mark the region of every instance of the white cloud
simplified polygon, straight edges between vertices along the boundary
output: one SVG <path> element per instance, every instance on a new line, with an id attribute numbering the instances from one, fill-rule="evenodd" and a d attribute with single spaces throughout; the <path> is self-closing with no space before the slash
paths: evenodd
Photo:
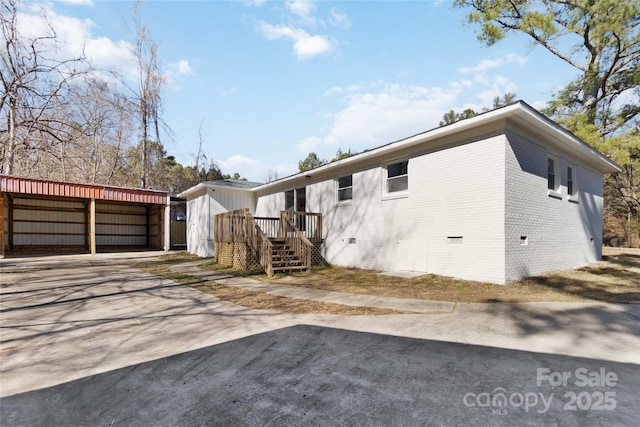
<path id="1" fill-rule="evenodd" d="M 329 133 L 322 139 L 325 144 L 332 147 L 338 146 L 359 149 L 375 147 L 379 145 L 430 129 L 437 125 L 444 112 L 451 108 L 461 90 L 457 87 L 451 87 L 444 89 L 438 87 L 432 88 L 421 86 L 411 86 L 392 84 L 388 84 L 380 91 L 366 91 L 346 96 L 348 106 L 332 116 L 332 123 Z"/>
<path id="2" fill-rule="evenodd" d="M 268 1 L 266 0 L 245 0 L 244 3 L 245 5 L 250 6 L 256 7 L 260 7 Z"/>
<path id="3" fill-rule="evenodd" d="M 328 123 L 326 134 L 309 136 L 298 143 L 295 148 L 301 151 L 309 152 L 312 146 L 321 156 L 329 156 L 338 147 L 359 150 L 375 147 L 437 127 L 444 113 L 452 109 L 460 111 L 468 107 L 478 111 L 491 106 L 494 98 L 516 90 L 516 85 L 512 81 L 501 76 L 495 76 L 481 81 L 466 79 L 454 81 L 444 87 L 429 87 L 417 85 L 408 85 L 392 84 L 378 81 L 333 87 L 326 92 L 325 96 L 339 95 L 346 105 L 337 112 L 327 115 Z"/>
<path id="4" fill-rule="evenodd" d="M 184 75 L 187 75 L 191 73 L 192 69 L 188 61 L 189 60 L 180 60 L 177 64 L 177 66 L 178 72 Z"/>
<path id="5" fill-rule="evenodd" d="M 302 140 L 295 146 L 297 150 L 303 153 L 307 153 L 315 151 L 321 144 L 322 140 L 320 138 L 311 136 L 312 137 L 307 137 Z"/>
<path id="6" fill-rule="evenodd" d="M 458 73 L 459 72 L 463 74 L 475 73 L 479 73 L 511 63 L 516 63 L 520 65 L 525 64 L 528 58 L 512 53 L 501 58 L 489 59 L 485 59 L 481 61 L 476 65 L 471 67 L 463 67 L 458 69 Z"/>
<path id="7" fill-rule="evenodd" d="M 349 29 L 351 26 L 351 21 L 348 15 L 339 13 L 333 8 L 331 8 L 330 13 L 329 23 L 335 26 L 339 26 L 345 29 Z"/>
<path id="8" fill-rule="evenodd" d="M 291 13 L 301 18 L 305 21 L 309 23 L 314 23 L 315 21 L 313 14 L 316 8 L 315 2 L 310 0 L 289 0 L 286 2 L 286 6 Z"/>
<path id="9" fill-rule="evenodd" d="M 216 162 L 222 171 L 226 173 L 231 173 L 235 172 L 239 169 L 249 167 L 254 167 L 260 164 L 259 160 L 239 155 L 234 155 L 224 160 L 217 160 Z"/>
<path id="10" fill-rule="evenodd" d="M 181 87 L 181 83 L 184 81 L 183 77 L 192 73 L 193 71 L 188 61 L 183 59 L 177 62 L 168 64 L 164 76 L 167 85 L 175 89 Z"/>
<path id="11" fill-rule="evenodd" d="M 480 112 L 483 108 L 492 108 L 494 98 L 499 97 L 507 93 L 514 93 L 517 89 L 517 85 L 512 81 L 502 76 L 497 75 L 483 83 L 483 87 L 474 95 L 473 100 L 474 101 L 463 104 L 463 109 L 470 108 Z"/>
<path id="12" fill-rule="evenodd" d="M 96 23 L 89 19 L 82 19 L 57 13 L 54 9 L 52 3 L 27 3 L 18 15 L 18 27 L 22 36 L 31 39 L 55 33 L 56 37 L 56 42 L 44 42 L 40 47 L 47 52 L 47 56 L 54 60 L 65 60 L 85 56 L 93 70 L 90 76 L 110 81 L 117 81 L 111 72 L 115 72 L 131 82 L 137 79 L 137 63 L 133 52 L 135 48 L 131 42 L 122 39 L 116 40 L 92 34 Z M 184 59 L 167 65 L 164 75 L 169 84 L 177 80 L 178 76 L 188 75 L 193 72 L 188 60 Z M 92 4 L 92 2 L 81 0 L 67 0 L 68 3 L 79 4 Z"/>
<path id="13" fill-rule="evenodd" d="M 90 6 L 94 6 L 94 4 L 93 0 L 57 0 L 63 3 L 71 5 Z"/>
<path id="14" fill-rule="evenodd" d="M 311 35 L 302 29 L 280 25 L 274 25 L 261 21 L 259 24 L 259 30 L 268 40 L 272 40 L 282 38 L 287 38 L 294 42 L 293 49 L 298 59 L 302 60 L 311 58 L 315 56 L 333 51 L 335 47 L 336 41 L 326 36 L 316 35 Z"/>
<path id="15" fill-rule="evenodd" d="M 47 46 L 44 42 L 41 47 L 48 52 L 48 56 L 55 60 L 65 60 L 85 56 L 96 71 L 92 75 L 107 78 L 105 74 L 98 70 L 109 70 L 118 72 L 131 78 L 135 77 L 134 71 L 136 64 L 133 54 L 133 45 L 127 41 L 121 40 L 115 41 L 105 37 L 96 37 L 92 33 L 95 23 L 89 19 L 81 19 L 56 13 L 52 8 L 52 4 L 32 4 L 17 15 L 19 32 L 25 37 L 31 39 L 55 33 L 56 37 L 56 44 L 52 40 Z"/>

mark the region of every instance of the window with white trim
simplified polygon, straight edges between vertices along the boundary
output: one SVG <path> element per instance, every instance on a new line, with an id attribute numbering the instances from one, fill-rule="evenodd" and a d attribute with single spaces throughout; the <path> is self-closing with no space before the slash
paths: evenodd
<path id="1" fill-rule="evenodd" d="M 547 169 L 548 189 L 549 193 L 560 194 L 560 183 L 559 164 L 559 160 L 555 157 L 549 156 L 547 162 Z"/>
<path id="2" fill-rule="evenodd" d="M 352 199 L 353 195 L 353 178 L 352 174 L 347 176 L 341 177 L 338 180 L 338 202 L 347 201 Z"/>
<path id="3" fill-rule="evenodd" d="M 575 166 L 569 164 L 567 167 L 567 193 L 570 198 L 575 198 L 577 195 L 577 170 Z"/>
<path id="4" fill-rule="evenodd" d="M 407 160 L 387 165 L 387 172 L 386 189 L 388 193 L 404 191 L 408 190 L 408 160 Z"/>

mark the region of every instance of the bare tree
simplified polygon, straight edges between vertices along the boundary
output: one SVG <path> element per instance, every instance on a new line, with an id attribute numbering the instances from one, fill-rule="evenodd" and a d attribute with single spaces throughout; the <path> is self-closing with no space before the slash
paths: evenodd
<path id="1" fill-rule="evenodd" d="M 64 142 L 77 130 L 74 123 L 70 123 L 56 112 L 68 104 L 73 80 L 86 73 L 87 65 L 83 56 L 64 60 L 55 59 L 57 36 L 51 24 L 45 19 L 48 28 L 45 34 L 34 38 L 23 37 L 19 32 L 18 13 L 18 0 L 4 0 L 0 7 L 0 34 L 2 45 L 0 53 L 0 82 L 2 89 L 0 96 L 0 108 L 3 124 L 0 128 L 0 157 L 3 174 L 11 174 L 15 172 L 16 160 L 21 159 L 23 163 L 21 169 L 28 168 L 50 150 L 51 146 Z"/>
<path id="2" fill-rule="evenodd" d="M 140 21 L 140 4 L 137 3 L 134 12 L 134 21 L 136 33 L 136 40 L 134 53 L 138 68 L 138 88 L 135 94 L 139 109 L 141 148 L 141 169 L 140 184 L 142 188 L 148 188 L 149 158 L 149 148 L 148 143 L 151 138 L 160 144 L 161 106 L 161 91 L 166 82 L 161 73 L 158 61 L 158 43 L 151 37 L 148 27 Z"/>

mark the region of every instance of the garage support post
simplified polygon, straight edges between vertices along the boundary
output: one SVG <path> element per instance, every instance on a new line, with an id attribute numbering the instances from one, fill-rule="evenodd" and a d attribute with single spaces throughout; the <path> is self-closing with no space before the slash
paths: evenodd
<path id="1" fill-rule="evenodd" d="M 8 250 L 12 251 L 14 248 L 14 206 L 13 199 L 12 195 L 7 193 L 8 209 L 8 221 L 7 225 L 8 229 L 7 231 L 8 235 Z"/>
<path id="2" fill-rule="evenodd" d="M 4 207 L 5 203 L 4 200 L 5 196 L 4 193 L 0 193 L 0 258 L 3 258 L 5 254 L 5 212 Z"/>
<path id="3" fill-rule="evenodd" d="M 169 251 L 171 244 L 171 229 L 170 206 L 170 198 L 168 195 L 166 204 L 161 211 L 163 214 L 163 242 L 162 246 L 164 251 Z"/>
<path id="4" fill-rule="evenodd" d="M 93 197 L 89 202 L 88 228 L 88 232 L 89 250 L 91 254 L 96 254 L 96 201 Z"/>

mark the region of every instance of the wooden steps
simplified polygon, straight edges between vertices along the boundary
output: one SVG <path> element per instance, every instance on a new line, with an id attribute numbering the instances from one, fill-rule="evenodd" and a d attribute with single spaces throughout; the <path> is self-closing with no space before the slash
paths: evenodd
<path id="1" fill-rule="evenodd" d="M 304 260 L 300 257 L 296 255 L 294 250 L 289 246 L 286 239 L 276 238 L 269 238 L 273 246 L 272 255 L 272 271 L 282 271 L 305 270 L 309 269 Z"/>

